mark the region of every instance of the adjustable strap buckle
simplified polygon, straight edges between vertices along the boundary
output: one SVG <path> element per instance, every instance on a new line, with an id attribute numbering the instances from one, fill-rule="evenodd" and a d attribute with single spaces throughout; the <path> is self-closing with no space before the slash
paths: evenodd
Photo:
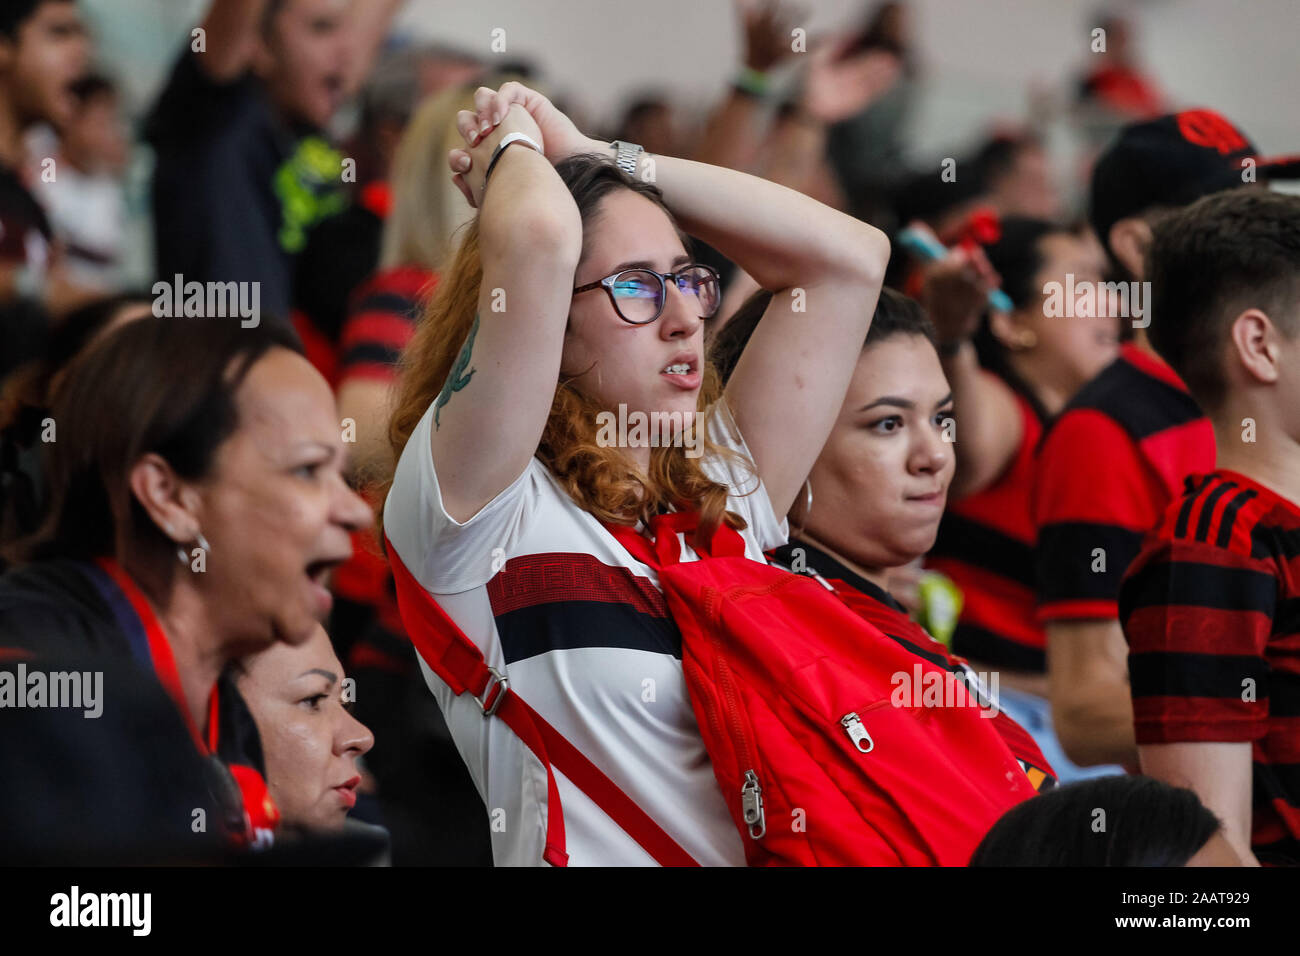
<path id="1" fill-rule="evenodd" d="M 489 665 L 487 669 L 491 676 L 479 701 L 485 718 L 495 714 L 506 695 L 509 687 L 509 681 L 507 677 L 495 668 Z M 492 692 L 496 687 L 496 694 Z"/>

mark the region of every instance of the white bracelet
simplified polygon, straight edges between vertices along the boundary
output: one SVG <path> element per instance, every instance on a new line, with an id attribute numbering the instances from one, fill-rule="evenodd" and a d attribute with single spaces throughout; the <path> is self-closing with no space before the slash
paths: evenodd
<path id="1" fill-rule="evenodd" d="M 506 135 L 495 148 L 487 168 L 481 193 L 485 192 L 487 182 L 496 164 L 506 147 L 516 142 L 523 142 L 540 154 L 544 154 L 541 146 L 529 136 L 522 132 L 514 132 Z"/>

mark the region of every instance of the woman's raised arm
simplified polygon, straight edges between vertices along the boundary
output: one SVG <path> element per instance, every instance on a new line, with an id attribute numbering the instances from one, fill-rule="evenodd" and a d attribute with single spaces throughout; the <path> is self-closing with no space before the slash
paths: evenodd
<path id="1" fill-rule="evenodd" d="M 684 229 L 715 247 L 775 295 L 729 379 L 725 397 L 751 452 L 778 517 L 787 514 L 836 420 L 865 339 L 889 259 L 889 243 L 883 232 L 783 186 L 739 172 L 670 157 L 642 157 L 639 175 L 652 175 Z M 609 149 L 593 141 L 591 148 Z"/>
<path id="2" fill-rule="evenodd" d="M 482 177 L 497 143 L 510 132 L 523 132 L 542 145 L 542 133 L 521 106 L 510 108 L 498 126 L 468 149 L 473 167 L 457 177 L 480 206 L 478 230 L 483 273 L 476 318 L 435 404 L 435 423 L 430 440 L 445 510 L 458 523 L 468 520 L 520 475 L 538 448 L 558 379 L 564 333 L 582 238 L 581 222 L 574 200 L 547 158 L 520 142 L 502 151 L 485 190 Z M 473 114 L 462 111 L 460 127 L 469 140 L 476 125 Z M 461 171 L 462 152 L 454 150 L 449 159 L 454 170 Z M 492 91 L 480 88 L 479 95 L 492 95 Z"/>

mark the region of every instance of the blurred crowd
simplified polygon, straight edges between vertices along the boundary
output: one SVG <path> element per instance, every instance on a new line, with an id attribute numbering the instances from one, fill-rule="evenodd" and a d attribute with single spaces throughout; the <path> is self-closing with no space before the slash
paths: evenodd
<path id="1" fill-rule="evenodd" d="M 213 0 L 183 43 L 146 117 L 128 127 L 117 83 L 130 64 L 103 61 L 76 0 L 7 0 L 0 12 L 0 675 L 22 667 L 104 672 L 104 716 L 7 707 L 0 715 L 0 842 L 13 848 L 12 859 L 49 860 L 228 859 L 264 847 L 303 862 L 492 865 L 495 833 L 489 806 L 468 767 L 478 758 L 453 736 L 402 617 L 376 518 L 397 459 L 389 430 L 403 358 L 477 211 L 465 201 L 446 164 L 449 151 L 463 145 L 459 114 L 474 110 L 476 90 L 516 81 L 567 102 L 533 63 L 389 36 L 402 0 Z M 1212 676 L 1218 654 L 1252 662 L 1245 672 L 1288 701 L 1300 668 L 1274 656 L 1271 637 L 1296 639 L 1296 578 L 1281 583 L 1262 637 L 1229 647 L 1170 648 L 1151 605 L 1166 577 L 1122 583 L 1187 477 L 1216 468 L 1201 382 L 1187 377 L 1205 343 L 1167 345 L 1140 321 L 1161 215 L 1253 179 L 1237 160 L 1272 168 L 1216 105 L 1174 102 L 1149 74 L 1133 26 L 1119 15 L 1098 16 L 1104 40 L 1068 94 L 991 125 L 950 159 L 913 166 L 908 131 L 924 92 L 925 69 L 907 2 L 871 3 L 854 29 L 792 45 L 793 16 L 777 3 L 736 2 L 735 28 L 743 39 L 733 81 L 695 112 L 652 90 L 635 93 L 602 138 L 769 179 L 886 232 L 894 246 L 868 353 L 873 386 L 900 369 L 907 389 L 933 369 L 939 425 L 957 428 L 956 463 L 934 465 L 945 482 L 932 523 L 895 519 L 865 490 L 897 479 L 855 464 L 852 436 L 836 430 L 790 512 L 790 545 L 770 556 L 791 567 L 803 561 L 924 629 L 954 659 L 1000 676 L 1000 707 L 1032 736 L 1058 792 L 1025 803 L 984 841 L 975 863 L 1185 863 L 1222 832 L 1235 859 L 1300 863 L 1300 747 L 1292 731 L 1228 704 L 1236 677 Z M 724 381 L 773 295 L 734 261 L 704 242 L 695 259 L 718 273 L 722 298 L 706 335 Z M 150 156 L 151 268 L 145 276 L 124 179 L 132 155 Z M 1097 804 L 1129 808 L 1105 846 L 1074 849 L 1054 837 Z M 1246 742 L 1210 775 L 1147 745 Z M 1048 159 L 1048 124 L 1069 124 L 1082 144 L 1072 183 Z M 1194 516 L 1209 530 L 1213 506 L 1238 503 L 1244 480 L 1216 492 L 1206 478 Z M 1281 573 L 1297 576 L 1295 528 L 1273 515 Z M 1051 286 L 1069 308 L 1076 288 L 1102 289 L 1086 313 L 1053 314 Z M 1294 409 L 1277 411 L 1276 429 L 1296 440 Z M 1160 669 L 1161 656 L 1198 655 L 1195 667 Z M 195 482 L 206 490 L 200 525 L 188 497 Z M 1212 534 L 1232 540 L 1232 521 L 1216 511 Z M 845 529 L 878 530 L 872 542 L 853 542 Z"/>

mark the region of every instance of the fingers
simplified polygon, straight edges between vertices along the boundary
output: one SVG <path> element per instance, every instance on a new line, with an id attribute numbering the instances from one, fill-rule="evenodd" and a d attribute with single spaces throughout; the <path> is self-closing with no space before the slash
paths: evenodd
<path id="1" fill-rule="evenodd" d="M 452 176 L 452 180 L 465 198 L 471 208 L 477 208 L 472 191 L 466 182 L 462 174 L 458 173 Z"/>

